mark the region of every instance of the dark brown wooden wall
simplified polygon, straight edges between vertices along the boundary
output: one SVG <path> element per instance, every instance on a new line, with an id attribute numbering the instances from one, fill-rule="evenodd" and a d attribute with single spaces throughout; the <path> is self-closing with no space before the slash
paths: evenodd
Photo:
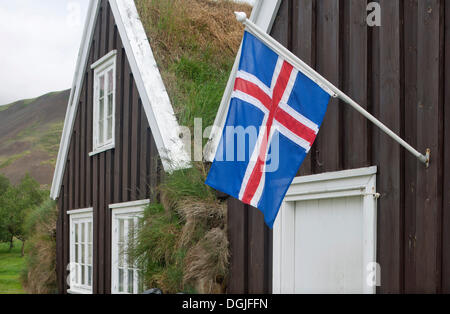
<path id="1" fill-rule="evenodd" d="M 450 292 L 450 88 L 450 0 L 379 0 L 382 11 L 382 27 L 367 27 L 367 0 L 283 0 L 272 31 L 274 37 L 422 152 L 429 148 L 432 152 L 432 162 L 428 170 L 396 143 L 373 126 L 347 105 L 335 100 L 331 102 L 317 141 L 298 174 L 305 175 L 378 165 L 377 189 L 382 195 L 378 203 L 378 236 L 377 259 L 381 266 L 381 293 L 428 292 Z M 232 250 L 229 293 L 252 292 L 264 293 L 271 291 L 272 263 L 272 234 L 264 226 L 262 215 L 255 209 L 249 208 L 234 200 L 229 200 L 229 235 Z"/>
<path id="2" fill-rule="evenodd" d="M 58 200 L 59 214 L 57 229 L 57 267 L 59 292 L 66 293 L 66 281 L 67 273 L 66 268 L 69 261 L 69 217 L 66 213 L 70 210 L 93 207 L 94 244 L 93 267 L 93 293 L 111 293 L 111 212 L 108 206 L 111 204 L 157 197 L 155 188 L 160 179 L 161 167 L 158 154 L 132 73 L 108 1 L 102 0 L 96 23 L 94 37 L 91 43 L 88 61 L 70 145 L 60 196 Z M 118 52 L 116 75 L 117 84 L 116 103 L 115 149 L 89 157 L 92 147 L 93 70 L 89 66 L 115 48 Z"/>

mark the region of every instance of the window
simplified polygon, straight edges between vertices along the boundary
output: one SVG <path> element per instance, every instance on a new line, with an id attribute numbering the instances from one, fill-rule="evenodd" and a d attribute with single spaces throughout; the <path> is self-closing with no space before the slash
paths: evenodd
<path id="1" fill-rule="evenodd" d="M 133 237 L 143 215 L 143 210 L 146 205 L 149 204 L 149 200 L 143 200 L 134 202 L 110 205 L 112 212 L 112 288 L 112 293 L 119 294 L 137 294 L 144 291 L 143 283 L 140 279 L 140 271 L 137 267 L 135 262 L 127 254 L 130 243 L 133 239 Z"/>
<path id="2" fill-rule="evenodd" d="M 93 147 L 94 151 L 90 154 L 92 155 L 114 148 L 115 112 L 116 68 L 116 56 L 117 52 L 114 50 L 93 64 L 91 67 L 94 71 L 94 75 L 93 128 Z"/>
<path id="3" fill-rule="evenodd" d="M 93 229 L 92 208 L 88 209 L 69 211 L 70 219 L 70 290 L 67 292 L 74 293 L 78 293 L 87 294 L 92 293 L 93 263 Z"/>
<path id="4" fill-rule="evenodd" d="M 379 268 L 376 262 L 376 207 L 378 195 L 376 191 L 376 167 L 371 167 L 295 178 L 286 196 L 274 227 L 273 250 L 273 293 L 375 293 L 379 278 Z"/>

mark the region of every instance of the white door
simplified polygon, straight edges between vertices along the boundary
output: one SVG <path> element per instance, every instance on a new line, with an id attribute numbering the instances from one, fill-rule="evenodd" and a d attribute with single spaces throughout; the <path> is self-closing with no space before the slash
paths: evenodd
<path id="1" fill-rule="evenodd" d="M 274 227 L 274 293 L 374 293 L 376 285 L 376 197 L 376 167 L 296 178 L 290 188 Z"/>

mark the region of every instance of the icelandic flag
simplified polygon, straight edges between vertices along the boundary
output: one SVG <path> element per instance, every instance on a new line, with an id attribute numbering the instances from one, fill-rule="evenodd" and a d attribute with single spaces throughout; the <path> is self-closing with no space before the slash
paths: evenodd
<path id="1" fill-rule="evenodd" d="M 206 181 L 206 184 L 262 211 L 267 225 L 272 228 L 283 200 L 290 185 L 314 142 L 324 118 L 331 95 L 299 70 L 295 68 L 253 35 L 246 31 L 244 35 L 241 58 L 229 107 L 229 111 L 215 158 Z"/>

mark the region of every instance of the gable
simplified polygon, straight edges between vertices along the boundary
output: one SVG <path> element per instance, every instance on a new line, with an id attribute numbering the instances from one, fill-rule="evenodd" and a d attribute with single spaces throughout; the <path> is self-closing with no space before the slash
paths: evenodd
<path id="1" fill-rule="evenodd" d="M 179 127 L 171 104 L 163 83 L 144 29 L 140 20 L 133 0 L 92 0 L 89 6 L 86 25 L 84 30 L 72 88 L 69 100 L 51 191 L 51 198 L 55 200 L 59 196 L 70 144 L 74 129 L 74 125 L 79 109 L 80 98 L 85 80 L 90 67 L 89 56 L 95 44 L 106 49 L 114 40 L 114 35 L 120 38 L 130 71 L 135 83 L 139 102 L 143 108 L 143 113 L 150 127 L 164 170 L 170 172 L 174 170 L 190 167 L 190 159 L 179 136 Z M 106 38 L 98 38 L 96 43 L 94 37 L 98 23 L 101 18 L 101 7 L 109 3 L 111 16 L 114 21 L 114 29 L 105 30 Z M 109 51 L 103 51 L 93 60 L 95 61 L 99 59 Z"/>

